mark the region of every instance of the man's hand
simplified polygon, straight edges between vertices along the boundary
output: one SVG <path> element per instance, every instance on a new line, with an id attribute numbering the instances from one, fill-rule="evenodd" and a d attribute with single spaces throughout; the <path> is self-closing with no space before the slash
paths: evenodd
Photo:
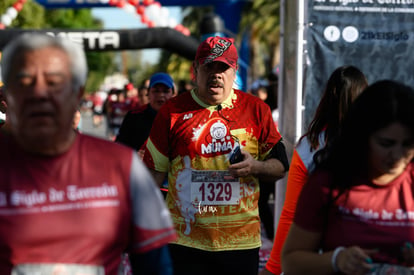
<path id="1" fill-rule="evenodd" d="M 254 159 L 250 153 L 244 150 L 240 150 L 243 156 L 243 161 L 229 165 L 228 169 L 232 176 L 237 177 L 242 177 L 253 176 L 266 181 L 275 181 L 285 176 L 285 169 L 282 163 L 278 159 L 272 158 L 262 161 Z"/>
<path id="2" fill-rule="evenodd" d="M 230 165 L 229 167 L 229 171 L 233 177 L 246 177 L 252 175 L 253 173 L 254 166 L 256 161 L 250 154 L 250 153 L 244 150 L 240 150 L 241 153 L 243 158 L 241 162 L 235 163 Z"/>

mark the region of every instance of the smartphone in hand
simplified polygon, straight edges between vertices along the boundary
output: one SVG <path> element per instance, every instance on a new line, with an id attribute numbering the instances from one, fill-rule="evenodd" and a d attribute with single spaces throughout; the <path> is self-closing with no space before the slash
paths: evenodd
<path id="1" fill-rule="evenodd" d="M 237 146 L 233 151 L 231 157 L 230 155 L 230 160 L 229 160 L 231 164 L 237 163 L 242 161 L 243 160 L 243 156 L 241 152 L 240 146 Z"/>

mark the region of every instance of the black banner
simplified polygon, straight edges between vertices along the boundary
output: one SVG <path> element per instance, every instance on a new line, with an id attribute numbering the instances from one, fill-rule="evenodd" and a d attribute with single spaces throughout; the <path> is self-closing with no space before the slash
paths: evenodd
<path id="1" fill-rule="evenodd" d="M 24 32 L 40 32 L 55 36 L 66 37 L 77 43 L 82 44 L 85 51 L 108 51 L 133 50 L 151 48 L 161 48 L 173 52 L 190 60 L 194 59 L 199 42 L 198 40 L 190 36 L 187 36 L 171 28 L 164 28 L 129 29 L 119 30 L 93 30 L 87 29 L 77 30 L 71 29 L 65 30 L 59 29 L 41 30 L 19 29 L 10 29 L 0 30 L 0 50 L 13 38 Z"/>
<path id="2" fill-rule="evenodd" d="M 304 103 L 305 107 L 304 120 L 304 127 L 306 128 L 313 116 L 330 74 L 338 67 L 344 65 L 353 65 L 359 68 L 367 77 L 369 84 L 385 78 L 399 81 L 414 87 L 414 0 L 309 0 L 307 8 L 306 33 L 306 57 L 304 89 Z"/>

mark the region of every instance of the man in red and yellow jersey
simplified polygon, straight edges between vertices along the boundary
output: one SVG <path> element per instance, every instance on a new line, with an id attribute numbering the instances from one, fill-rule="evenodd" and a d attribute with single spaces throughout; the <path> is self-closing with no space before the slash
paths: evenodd
<path id="1" fill-rule="evenodd" d="M 210 37 L 200 44 L 193 65 L 193 71 L 196 88 L 171 99 L 161 108 L 156 117 L 145 150 L 144 161 L 153 174 L 158 184 L 162 183 L 168 173 L 169 190 L 166 201 L 179 237 L 170 246 L 175 274 L 257 274 L 259 257 L 258 252 L 261 245 L 260 230 L 260 221 L 258 213 L 259 179 L 274 181 L 283 177 L 288 167 L 287 157 L 281 136 L 275 127 L 269 106 L 258 98 L 233 88 L 238 64 L 238 55 L 233 39 L 218 37 Z M 241 154 L 235 157 L 236 152 Z"/>

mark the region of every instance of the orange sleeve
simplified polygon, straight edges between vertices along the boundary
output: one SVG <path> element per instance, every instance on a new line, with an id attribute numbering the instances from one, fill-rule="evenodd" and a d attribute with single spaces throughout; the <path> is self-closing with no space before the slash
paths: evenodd
<path id="1" fill-rule="evenodd" d="M 289 230 L 291 224 L 293 220 L 299 195 L 308 177 L 308 171 L 295 148 L 293 153 L 288 175 L 285 199 L 278 225 L 273 246 L 269 259 L 266 264 L 266 269 L 274 274 L 278 275 L 282 272 L 281 267 L 281 251 Z"/>

